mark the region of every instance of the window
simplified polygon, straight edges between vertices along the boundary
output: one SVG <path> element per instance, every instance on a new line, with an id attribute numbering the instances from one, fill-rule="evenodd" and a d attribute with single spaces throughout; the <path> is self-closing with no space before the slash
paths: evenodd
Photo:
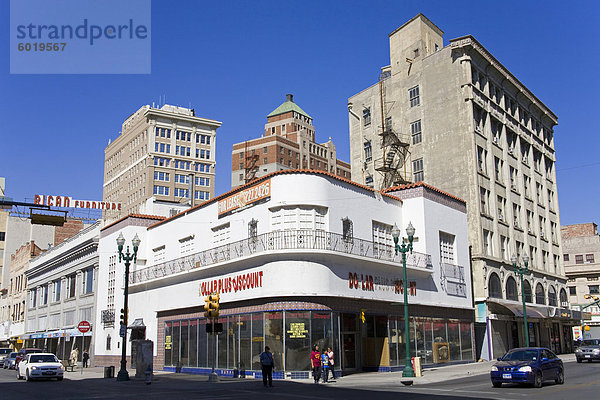
<path id="1" fill-rule="evenodd" d="M 594 254 L 586 254 L 585 261 L 585 263 L 594 263 Z"/>
<path id="2" fill-rule="evenodd" d="M 157 247 L 152 250 L 153 252 L 153 256 L 155 264 L 156 263 L 163 261 L 164 261 L 165 257 L 165 245 L 163 245 L 158 247 Z"/>
<path id="3" fill-rule="evenodd" d="M 82 274 L 83 281 L 82 282 L 82 294 L 86 294 L 94 292 L 93 291 L 93 282 L 94 270 L 93 268 L 89 268 L 85 270 L 84 270 Z"/>
<path id="4" fill-rule="evenodd" d="M 372 159 L 372 147 L 371 142 L 370 140 L 366 140 L 364 143 L 364 149 L 365 161 L 371 161 Z"/>
<path id="5" fill-rule="evenodd" d="M 417 144 L 422 142 L 422 141 L 422 140 L 421 119 L 411 123 L 410 126 L 412 138 L 412 144 Z"/>
<path id="6" fill-rule="evenodd" d="M 482 187 L 480 187 L 481 205 L 481 213 L 486 214 L 484 215 L 489 215 L 489 191 Z"/>
<path id="7" fill-rule="evenodd" d="M 177 198 L 188 198 L 189 196 L 189 189 L 174 188 L 174 196 Z"/>
<path id="8" fill-rule="evenodd" d="M 183 238 L 179 239 L 180 247 L 180 254 L 183 255 L 189 254 L 193 252 L 194 248 L 194 235 L 190 235 Z"/>
<path id="9" fill-rule="evenodd" d="M 30 308 L 35 308 L 37 304 L 36 305 L 37 295 L 37 289 L 34 289 L 29 292 L 29 304 Z"/>
<path id="10" fill-rule="evenodd" d="M 557 306 L 557 295 L 555 287 L 551 285 L 548 289 L 548 305 L 553 306 Z"/>
<path id="11" fill-rule="evenodd" d="M 490 276 L 488 285 L 489 297 L 496 298 L 502 298 L 502 289 L 500 279 L 496 273 L 492 273 Z"/>
<path id="12" fill-rule="evenodd" d="M 517 286 L 515 279 L 513 277 L 509 277 L 506 282 L 506 298 L 509 300 L 518 301 Z"/>
<path id="13" fill-rule="evenodd" d="M 510 258 L 508 252 L 508 238 L 505 236 L 501 235 L 500 237 L 501 253 L 501 257 L 505 260 L 509 260 Z"/>
<path id="14" fill-rule="evenodd" d="M 569 293 L 571 296 L 575 296 L 577 295 L 577 291 L 575 286 L 570 286 L 569 289 Z"/>
<path id="15" fill-rule="evenodd" d="M 479 133 L 483 133 L 485 126 L 485 114 L 483 110 L 478 107 L 474 106 L 473 111 L 474 127 L 475 131 Z"/>
<path id="16" fill-rule="evenodd" d="M 75 297 L 76 293 L 76 276 L 77 275 L 74 274 L 67 276 L 67 290 L 68 298 L 72 298 Z"/>
<path id="17" fill-rule="evenodd" d="M 111 336 L 109 333 L 106 338 L 106 350 L 111 350 Z"/>
<path id="18" fill-rule="evenodd" d="M 478 146 L 477 149 L 477 156 L 478 170 L 483 173 L 487 173 L 487 167 L 486 169 L 487 159 L 487 151 L 482 148 L 482 147 Z"/>
<path id="19" fill-rule="evenodd" d="M 503 181 L 503 172 L 502 174 L 503 162 L 498 157 L 494 157 L 495 178 L 496 182 L 502 183 Z"/>
<path id="20" fill-rule="evenodd" d="M 505 207 L 506 201 L 503 197 L 499 196 L 497 196 L 497 217 L 500 222 L 504 222 L 505 220 Z"/>
<path id="21" fill-rule="evenodd" d="M 533 301 L 531 286 L 529 282 L 530 281 L 524 280 L 523 281 L 525 296 L 525 301 L 528 303 L 532 303 Z"/>
<path id="22" fill-rule="evenodd" d="M 153 194 L 158 195 L 163 195 L 168 196 L 169 194 L 169 187 L 164 186 L 154 185 L 153 190 Z"/>
<path id="23" fill-rule="evenodd" d="M 565 261 L 569 261 L 569 254 L 564 254 L 563 256 L 563 260 Z"/>
<path id="24" fill-rule="evenodd" d="M 208 200 L 209 198 L 209 192 L 203 191 L 195 191 L 195 193 L 194 195 L 196 200 Z M 244 179 L 243 174 L 240 174 L 240 181 L 242 181 Z"/>
<path id="25" fill-rule="evenodd" d="M 540 304 L 544 305 L 546 303 L 545 296 L 545 292 L 543 287 L 541 283 L 538 283 L 536 286 L 535 294 L 536 300 L 536 304 Z"/>
<path id="26" fill-rule="evenodd" d="M 373 185 L 373 176 L 367 176 L 365 179 L 365 184 L 368 186 L 372 187 Z"/>
<path id="27" fill-rule="evenodd" d="M 493 256 L 493 232 L 484 229 L 483 232 L 483 251 L 485 255 L 488 255 Z"/>
<path id="28" fill-rule="evenodd" d="M 424 180 L 423 161 L 422 157 L 421 159 L 414 160 L 412 163 L 413 175 L 413 182 L 419 182 Z"/>
<path id="29" fill-rule="evenodd" d="M 57 302 L 61 300 L 61 284 L 62 280 L 60 279 L 57 280 L 53 282 L 53 287 L 52 302 Z"/>
<path id="30" fill-rule="evenodd" d="M 589 290 L 589 294 L 600 294 L 599 285 L 592 285 L 588 286 Z"/>
<path id="31" fill-rule="evenodd" d="M 393 249 L 392 244 L 392 234 L 391 236 L 392 227 L 391 225 L 380 223 L 372 220 L 372 230 L 373 242 L 375 254 L 379 254 L 381 252 L 390 251 Z"/>
<path id="32" fill-rule="evenodd" d="M 258 220 L 257 220 L 253 218 L 248 224 L 248 235 L 249 239 L 256 239 L 258 235 L 257 224 L 258 226 Z"/>
<path id="33" fill-rule="evenodd" d="M 230 225 L 231 224 L 227 223 L 220 226 L 213 228 L 212 227 L 213 239 L 212 237 L 213 245 L 218 246 L 224 244 L 229 241 L 230 237 Z"/>
<path id="34" fill-rule="evenodd" d="M 575 258 L 575 263 L 578 264 L 583 264 L 583 255 L 576 255 Z"/>
<path id="35" fill-rule="evenodd" d="M 410 107 L 419 106 L 420 104 L 420 98 L 419 87 L 418 85 L 408 90 L 409 91 L 409 95 Z"/>
<path id="36" fill-rule="evenodd" d="M 442 263 L 455 264 L 454 246 L 455 240 L 455 235 L 443 232 L 439 232 L 440 254 L 440 259 Z"/>
<path id="37" fill-rule="evenodd" d="M 6 232 L 0 232 L 0 241 L 5 241 L 5 236 Z"/>
<path id="38" fill-rule="evenodd" d="M 154 180 L 161 181 L 169 181 L 169 173 L 167 172 L 163 172 L 155 171 L 154 174 Z"/>
<path id="39" fill-rule="evenodd" d="M 369 107 L 363 109 L 363 116 L 364 126 L 369 126 L 371 123 L 371 111 Z"/>
<path id="40" fill-rule="evenodd" d="M 349 241 L 353 239 L 353 222 L 347 217 L 342 219 L 342 232 L 343 240 Z"/>

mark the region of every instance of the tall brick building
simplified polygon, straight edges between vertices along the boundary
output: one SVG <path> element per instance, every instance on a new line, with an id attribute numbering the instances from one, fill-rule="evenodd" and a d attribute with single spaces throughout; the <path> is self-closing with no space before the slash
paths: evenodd
<path id="1" fill-rule="evenodd" d="M 242 185 L 274 171 L 290 169 L 309 169 L 325 171 L 350 180 L 350 164 L 337 159 L 335 146 L 330 137 L 327 142 L 320 144 L 315 142 L 315 128 L 312 123 L 312 118 L 294 102 L 292 94 L 287 94 L 286 101 L 268 115 L 264 135 L 259 138 L 240 143 L 234 144 L 232 154 L 232 188 Z"/>

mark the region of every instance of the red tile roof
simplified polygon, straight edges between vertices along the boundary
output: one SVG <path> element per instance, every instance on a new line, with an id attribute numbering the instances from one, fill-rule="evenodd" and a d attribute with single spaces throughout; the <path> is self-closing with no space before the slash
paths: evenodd
<path id="1" fill-rule="evenodd" d="M 385 189 L 384 191 L 385 193 L 394 191 L 398 191 L 410 189 L 418 187 L 424 187 L 437 192 L 448 197 L 466 204 L 466 201 L 458 197 L 425 183 L 420 180 L 419 182 L 401 185 L 399 185 Z"/>
<path id="2" fill-rule="evenodd" d="M 100 230 L 102 231 L 130 217 L 136 218 L 147 219 L 163 220 L 167 217 L 153 215 L 139 214 L 129 214 L 107 225 Z"/>
<path id="3" fill-rule="evenodd" d="M 327 176 L 352 185 L 369 191 L 374 193 L 377 192 L 386 197 L 402 202 L 402 199 L 390 194 L 378 191 L 372 188 L 338 176 L 326 171 L 307 169 L 291 169 L 287 170 L 282 170 L 273 172 L 258 178 L 244 185 L 240 186 L 213 198 L 182 212 L 149 226 L 148 229 L 151 229 L 160 225 L 172 219 L 178 218 L 178 217 L 194 210 L 200 208 L 218 201 L 257 183 L 278 175 L 295 174 L 306 174 Z"/>

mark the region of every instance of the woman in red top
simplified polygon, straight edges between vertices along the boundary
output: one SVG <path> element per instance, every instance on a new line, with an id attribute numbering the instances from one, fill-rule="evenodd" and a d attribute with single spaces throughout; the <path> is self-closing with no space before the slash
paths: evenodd
<path id="1" fill-rule="evenodd" d="M 310 359 L 313 373 L 313 377 L 316 384 L 318 385 L 321 374 L 321 356 L 320 354 L 318 345 L 313 346 L 313 350 L 310 355 Z"/>

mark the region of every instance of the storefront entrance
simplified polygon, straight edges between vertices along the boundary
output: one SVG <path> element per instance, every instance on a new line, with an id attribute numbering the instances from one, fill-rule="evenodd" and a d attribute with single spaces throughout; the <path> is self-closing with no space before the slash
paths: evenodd
<path id="1" fill-rule="evenodd" d="M 357 314 L 347 313 L 340 314 L 341 320 L 342 360 L 342 369 L 346 372 L 358 371 L 360 365 L 359 352 L 359 345 L 358 316 Z"/>

